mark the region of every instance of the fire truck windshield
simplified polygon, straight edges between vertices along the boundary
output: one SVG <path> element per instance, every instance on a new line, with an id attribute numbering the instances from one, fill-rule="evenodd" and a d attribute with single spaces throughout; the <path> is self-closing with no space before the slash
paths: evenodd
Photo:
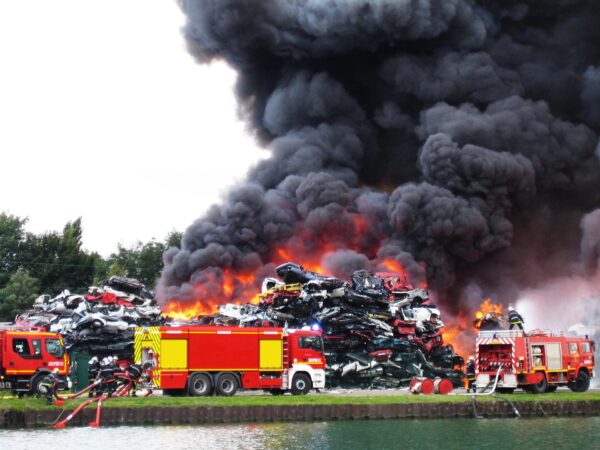
<path id="1" fill-rule="evenodd" d="M 46 338 L 46 351 L 51 355 L 56 357 L 57 358 L 61 358 L 64 354 L 64 349 L 62 345 L 59 340 L 59 339 L 52 338 L 48 338 L 47 340 Z"/>
<path id="2" fill-rule="evenodd" d="M 306 349 L 312 349 L 322 353 L 323 350 L 323 345 L 322 338 L 318 336 L 302 336 L 299 341 L 299 347 Z"/>

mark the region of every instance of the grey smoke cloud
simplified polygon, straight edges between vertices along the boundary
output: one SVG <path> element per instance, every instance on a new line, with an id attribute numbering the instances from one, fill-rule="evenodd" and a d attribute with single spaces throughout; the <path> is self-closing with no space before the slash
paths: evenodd
<path id="1" fill-rule="evenodd" d="M 581 223 L 582 235 L 583 233 L 581 244 L 581 260 L 583 270 L 589 274 L 597 272 L 600 268 L 600 209 L 597 209 L 583 216 Z"/>
<path id="2" fill-rule="evenodd" d="M 600 206 L 600 164 L 596 153 L 600 124 L 599 101 L 600 9 L 593 1 L 561 0 L 552 3 L 460 0 L 380 1 L 179 0 L 187 19 L 184 31 L 190 52 L 202 63 L 215 58 L 227 61 L 238 73 L 237 93 L 241 115 L 272 154 L 249 171 L 246 181 L 186 230 L 180 248 L 167 250 L 158 292 L 162 299 L 198 299 L 197 282 L 215 283 L 226 269 L 255 274 L 257 279 L 271 270 L 281 248 L 292 249 L 295 258 L 322 257 L 322 265 L 332 274 L 346 274 L 353 266 L 383 271 L 385 258 L 401 262 L 415 283 L 426 282 L 451 308 L 473 303 L 473 290 L 464 295 L 466 284 L 503 296 L 506 302 L 516 298 L 520 288 L 536 285 L 563 268 L 568 271 L 581 261 L 593 261 L 597 222 L 583 217 Z"/>

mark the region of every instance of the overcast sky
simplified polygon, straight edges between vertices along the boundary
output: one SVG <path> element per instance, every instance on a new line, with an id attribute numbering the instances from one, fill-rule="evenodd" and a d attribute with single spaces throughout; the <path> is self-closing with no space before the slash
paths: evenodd
<path id="1" fill-rule="evenodd" d="M 29 218 L 28 229 L 35 232 L 61 229 L 67 221 L 83 217 L 85 248 L 107 255 L 115 250 L 118 242 L 129 246 L 137 240 L 162 239 L 173 229 L 182 231 L 222 196 L 231 185 L 243 178 L 250 164 L 265 156 L 237 118 L 233 90 L 236 74 L 221 62 L 206 66 L 198 65 L 186 51 L 181 31 L 184 17 L 173 0 L 0 0 L 0 210 Z"/>

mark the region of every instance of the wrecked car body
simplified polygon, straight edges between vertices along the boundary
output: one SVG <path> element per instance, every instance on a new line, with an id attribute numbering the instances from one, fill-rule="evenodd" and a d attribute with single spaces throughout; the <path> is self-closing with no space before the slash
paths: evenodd
<path id="1" fill-rule="evenodd" d="M 98 286 L 91 286 L 84 295 L 72 294 L 66 289 L 54 297 L 44 294 L 35 300 L 30 311 L 24 313 L 17 317 L 15 324 L 22 329 L 31 329 L 46 330 L 60 333 L 63 337 L 67 351 L 83 352 L 102 357 L 109 355 L 116 355 L 121 359 L 131 359 L 133 354 L 133 330 L 138 326 L 162 325 L 165 321 L 151 291 L 138 281 L 130 278 L 114 276 L 101 282 Z"/>
<path id="2" fill-rule="evenodd" d="M 222 305 L 218 314 L 198 317 L 198 323 L 220 325 L 259 326 L 318 327 L 323 331 L 329 385 L 348 387 L 396 387 L 406 385 L 415 377 L 447 377 L 458 386 L 462 381 L 462 371 L 454 369 L 463 363 L 462 358 L 455 354 L 452 347 L 444 344 L 442 332 L 444 326 L 439 308 L 428 303 L 429 295 L 426 289 L 413 287 L 402 275 L 389 272 L 374 273 L 363 270 L 357 271 L 346 281 L 305 270 L 301 265 L 289 262 L 276 267 L 278 278 L 266 278 L 263 282 L 258 304 L 234 305 Z"/>

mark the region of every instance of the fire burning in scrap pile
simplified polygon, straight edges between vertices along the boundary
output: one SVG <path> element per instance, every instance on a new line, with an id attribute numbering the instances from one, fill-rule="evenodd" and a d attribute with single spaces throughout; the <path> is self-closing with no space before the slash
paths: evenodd
<path id="1" fill-rule="evenodd" d="M 237 71 L 238 110 L 258 139 L 272 154 L 251 169 L 244 183 L 232 189 L 224 203 L 216 205 L 186 230 L 180 247 L 168 250 L 157 294 L 168 314 L 179 318 L 215 313 L 224 304 L 260 304 L 259 292 L 263 281 L 288 261 L 296 261 L 308 271 L 346 280 L 358 271 L 401 273 L 413 287 L 427 287 L 444 314 L 447 339 L 459 339 L 462 330 L 473 330 L 473 316 L 482 298 L 489 297 L 525 307 L 539 317 L 553 313 L 534 293 L 555 280 L 589 285 L 597 275 L 600 250 L 600 169 L 597 146 L 600 126 L 600 29 L 596 26 L 600 9 L 593 1 L 561 0 L 550 3 L 458 0 L 396 1 L 301 1 L 181 0 L 187 19 L 185 33 L 190 51 L 201 64 L 222 59 Z M 552 299 L 573 308 L 575 298 Z M 362 345 L 362 351 L 377 349 L 372 340 Z M 371 361 L 355 353 L 358 366 Z"/>

